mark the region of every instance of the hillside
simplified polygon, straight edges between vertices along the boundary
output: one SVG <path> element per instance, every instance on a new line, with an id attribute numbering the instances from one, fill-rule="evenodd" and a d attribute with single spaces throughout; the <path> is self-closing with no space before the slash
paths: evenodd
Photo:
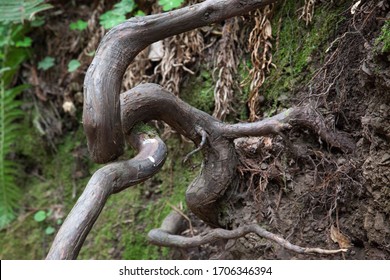
<path id="1" fill-rule="evenodd" d="M 170 212 L 179 209 L 186 221 L 180 233 L 185 236 L 198 235 L 210 231 L 210 227 L 188 210 L 185 199 L 186 189 L 202 168 L 202 153 L 197 153 L 188 163 L 182 163 L 185 156 L 194 149 L 195 145 L 162 122 L 154 121 L 147 124 L 158 132 L 168 147 L 168 157 L 160 172 L 146 182 L 112 196 L 107 203 L 81 249 L 79 259 L 390 259 L 390 5 L 385 1 L 296 1 L 284 0 L 243 17 L 231 19 L 168 38 L 145 49 L 127 69 L 122 86 L 124 92 L 144 82 L 157 83 L 192 106 L 228 123 L 251 122 L 276 115 L 289 108 L 309 105 L 329 130 L 339 133 L 352 149 L 334 146 L 320 137 L 320 132 L 297 125 L 280 135 L 238 138 L 234 143 L 239 164 L 234 186 L 224 193 L 221 215 L 226 227 L 233 229 L 249 223 L 255 223 L 299 246 L 332 249 L 348 248 L 348 252 L 327 255 L 317 254 L 299 254 L 252 233 L 235 240 L 222 240 L 189 249 L 175 249 L 151 245 L 147 239 L 147 232 L 158 227 Z M 28 55 L 13 78 L 12 85 L 31 84 L 16 98 L 22 103 L 23 117 L 17 121 L 21 124 L 22 138 L 14 143 L 12 152 L 6 156 L 21 167 L 16 180 L 21 193 L 15 219 L 0 231 L 0 259 L 44 259 L 56 233 L 94 172 L 101 167 L 90 159 L 82 124 L 83 82 L 98 45 L 109 28 L 104 28 L 104 14 L 120 6 L 113 6 L 118 1 L 49 1 L 54 7 L 39 13 L 40 25 L 29 24 L 26 33 L 32 40 Z M 153 1 L 126 1 L 138 5 L 121 13 L 128 17 L 162 13 L 162 7 Z M 132 158 L 135 152 L 129 149 L 122 158 Z M 45 213 L 42 222 L 35 217 L 38 211 Z M 202 1 L 188 0 L 183 6 Z"/>

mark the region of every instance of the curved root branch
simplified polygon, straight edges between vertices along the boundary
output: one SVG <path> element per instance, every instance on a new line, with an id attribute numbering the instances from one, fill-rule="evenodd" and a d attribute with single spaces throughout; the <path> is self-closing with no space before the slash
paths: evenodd
<path id="1" fill-rule="evenodd" d="M 334 254 L 348 251 L 346 249 L 329 250 L 320 248 L 312 248 L 302 247 L 291 243 L 282 237 L 268 231 L 256 224 L 247 225 L 231 230 L 227 230 L 219 228 L 209 230 L 209 231 L 199 235 L 191 237 L 186 237 L 174 234 L 174 231 L 168 223 L 164 221 L 162 228 L 151 230 L 148 235 L 149 240 L 152 244 L 169 247 L 190 248 L 214 242 L 220 240 L 237 239 L 250 233 L 254 233 L 260 237 L 270 240 L 291 251 L 302 254 L 310 254 L 314 253 L 321 254 Z M 171 213 L 168 217 L 173 221 L 172 226 L 173 227 L 175 222 L 179 221 L 180 217 L 174 218 L 174 214 Z"/>
<path id="2" fill-rule="evenodd" d="M 183 163 L 186 163 L 192 155 L 193 155 L 198 152 L 203 148 L 206 143 L 207 137 L 207 132 L 201 127 L 196 125 L 195 130 L 201 137 L 201 141 L 198 147 L 186 155 L 184 159 L 183 158 Z"/>

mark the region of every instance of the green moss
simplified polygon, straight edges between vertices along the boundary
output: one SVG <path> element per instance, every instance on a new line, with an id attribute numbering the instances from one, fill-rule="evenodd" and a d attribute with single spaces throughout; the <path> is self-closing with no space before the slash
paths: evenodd
<path id="1" fill-rule="evenodd" d="M 157 135 L 156 129 L 153 127 L 149 125 L 142 122 L 140 122 L 136 124 L 134 128 L 134 131 L 141 133 L 145 133 L 149 135 L 151 137 L 153 137 Z"/>
<path id="2" fill-rule="evenodd" d="M 77 197 L 85 186 L 89 178 L 77 179 L 73 177 L 75 170 L 75 160 L 73 154 L 74 150 L 78 147 L 85 146 L 85 138 L 81 126 L 77 131 L 69 133 L 57 147 L 57 152 L 48 152 L 45 142 L 38 131 L 30 124 L 31 117 L 26 117 L 23 125 L 24 139 L 16 144 L 16 148 L 25 168 L 25 173 L 20 175 L 18 182 L 24 193 L 18 220 L 11 224 L 9 228 L 0 232 L 0 258 L 5 259 L 40 259 L 44 258 L 55 235 L 46 235 L 45 230 L 48 225 L 58 229 L 57 219 L 55 215 L 51 215 L 42 223 L 37 222 L 32 218 L 37 210 L 59 210 L 64 214 L 68 213 L 76 201 Z M 94 165 L 86 159 L 86 164 L 92 167 Z M 73 192 L 76 192 L 76 197 L 73 196 Z"/>
<path id="3" fill-rule="evenodd" d="M 212 78 L 210 73 L 206 70 L 201 70 L 199 75 L 195 76 L 191 76 L 191 77 L 188 83 L 183 89 L 180 96 L 184 101 L 198 109 L 208 113 L 212 115 L 214 108 L 214 87 Z"/>
<path id="4" fill-rule="evenodd" d="M 181 160 L 173 160 L 182 158 L 191 147 L 187 145 L 183 146 L 178 138 L 168 139 L 167 143 L 169 150 L 169 157 L 163 168 L 153 179 L 153 185 L 158 184 L 154 189 L 157 194 L 155 199 L 151 199 L 146 205 L 141 202 L 146 200 L 141 198 L 146 187 L 145 184 L 139 185 L 133 192 L 137 193 L 133 197 L 137 201 L 133 201 L 134 205 L 132 219 L 134 221 L 128 228 L 129 234 L 125 235 L 121 243 L 124 248 L 122 258 L 127 259 L 165 259 L 169 258 L 170 249 L 166 248 L 162 248 L 149 244 L 147 240 L 147 234 L 151 229 L 160 227 L 162 221 L 172 210 L 171 205 L 178 206 L 181 202 L 185 207 L 185 192 L 188 186 L 196 175 L 196 172 L 191 170 L 187 167 L 182 165 Z M 183 154 L 178 154 L 178 146 L 182 146 Z"/>
<path id="5" fill-rule="evenodd" d="M 273 32 L 273 37 L 278 39 L 278 49 L 275 49 L 273 55 L 273 62 L 277 67 L 272 69 L 262 88 L 262 93 L 271 106 L 268 113 L 272 114 L 276 109 L 278 101 L 288 96 L 293 89 L 311 78 L 315 67 L 311 67 L 314 57 L 321 59 L 324 56 L 325 50 L 328 46 L 327 43 L 337 29 L 338 23 L 345 19 L 339 15 L 344 7 L 332 8 L 327 8 L 323 6 L 316 7 L 315 13 L 312 24 L 307 27 L 303 21 L 299 20 L 296 12 L 300 7 L 301 3 L 289 0 L 282 5 L 272 20 Z M 278 25 L 281 20 L 280 32 L 278 35 Z"/>
<path id="6" fill-rule="evenodd" d="M 233 110 L 238 114 L 235 117 L 241 120 L 247 120 L 249 117 L 249 110 L 247 104 L 249 98 L 250 88 L 250 81 L 249 83 L 250 78 L 249 73 L 251 66 L 251 62 L 249 58 L 243 57 L 242 61 L 246 62 L 244 63 L 239 64 L 238 70 L 238 74 L 236 78 L 240 81 L 243 81 L 240 94 L 235 94 L 234 98 L 236 99 L 234 103 L 232 104 L 233 108 Z"/>
<path id="7" fill-rule="evenodd" d="M 379 35 L 375 41 L 375 44 L 381 53 L 385 53 L 390 52 L 390 21 L 386 21 L 383 26 L 382 26 L 380 35 Z"/>

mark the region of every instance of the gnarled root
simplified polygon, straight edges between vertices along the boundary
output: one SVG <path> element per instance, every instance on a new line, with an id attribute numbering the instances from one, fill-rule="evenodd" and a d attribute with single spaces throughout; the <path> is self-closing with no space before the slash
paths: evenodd
<path id="1" fill-rule="evenodd" d="M 109 196 L 146 180 L 158 172 L 165 162 L 167 151 L 166 146 L 158 136 L 150 138 L 147 134 L 134 132 L 129 135 L 128 139 L 129 143 L 139 152 L 135 157 L 129 160 L 115 162 L 107 165 L 96 171 L 88 183 L 85 189 L 61 227 L 54 240 L 46 259 L 76 259 L 81 248 L 88 234 L 103 208 Z"/>
<path id="2" fill-rule="evenodd" d="M 102 168 L 95 173 L 58 233 L 47 257 L 49 259 L 72 259 L 76 257 L 87 235 L 102 209 L 107 199 L 111 194 L 119 192 L 148 178 L 158 171 L 165 160 L 166 150 L 164 143 L 157 137 L 149 139 L 147 135 L 143 134 L 138 135 L 131 132 L 137 122 L 155 119 L 162 120 L 172 126 L 176 131 L 192 140 L 198 147 L 202 147 L 204 158 L 203 167 L 200 174 L 190 185 L 186 193 L 187 205 L 192 212 L 209 225 L 213 227 L 221 227 L 219 202 L 229 187 L 235 183 L 238 160 L 233 141 L 235 138 L 247 136 L 262 136 L 272 134 L 279 134 L 293 126 L 302 126 L 311 129 L 332 146 L 337 147 L 344 151 L 353 150 L 353 143 L 342 135 L 327 128 L 319 114 L 309 107 L 298 107 L 290 109 L 273 117 L 252 123 L 226 124 L 203 112 L 192 107 L 159 86 L 154 84 L 143 84 L 121 95 L 122 121 L 124 135 L 129 135 L 128 140 L 140 152 L 136 157 L 128 161 L 112 163 Z M 202 237 L 197 237 L 193 240 L 161 232 L 155 239 L 159 236 L 164 236 L 170 240 L 183 240 L 171 243 L 198 244 L 208 242 L 214 238 L 237 238 L 253 231 L 260 236 L 270 239 L 300 253 L 317 252 L 322 250 L 295 247 L 280 237 L 266 231 L 255 225 L 251 225 L 229 231 L 218 229 L 214 230 Z"/>
<path id="3" fill-rule="evenodd" d="M 182 228 L 183 218 L 180 214 L 173 212 L 163 221 L 161 228 L 151 230 L 148 235 L 149 241 L 153 244 L 160 246 L 186 248 L 196 247 L 198 246 L 214 242 L 219 240 L 236 239 L 244 236 L 250 233 L 254 233 L 260 237 L 270 240 L 291 251 L 302 254 L 310 254 L 314 253 L 321 254 L 334 254 L 348 251 L 347 249 L 327 250 L 328 249 L 302 247 L 291 243 L 287 240 L 280 236 L 272 233 L 259 226 L 258 224 L 253 224 L 247 225 L 231 230 L 227 230 L 219 228 L 213 229 L 196 236 L 191 237 L 187 237 L 176 235 L 179 229 Z"/>

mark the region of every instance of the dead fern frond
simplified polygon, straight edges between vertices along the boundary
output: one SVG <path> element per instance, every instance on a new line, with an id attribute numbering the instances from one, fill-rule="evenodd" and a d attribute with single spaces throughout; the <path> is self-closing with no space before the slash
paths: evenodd
<path id="1" fill-rule="evenodd" d="M 227 21 L 223 27 L 222 32 L 222 36 L 218 43 L 215 57 L 216 57 L 214 70 L 217 74 L 217 79 L 214 91 L 215 107 L 213 115 L 214 116 L 219 119 L 224 120 L 229 113 L 233 111 L 232 104 L 234 97 L 234 89 L 241 89 L 237 84 L 234 77 L 236 76 L 239 61 L 238 60 L 239 55 L 238 54 L 239 50 L 237 48 L 239 40 L 237 34 L 240 28 L 237 17 Z"/>
<path id="2" fill-rule="evenodd" d="M 185 72 L 192 74 L 196 73 L 189 68 L 194 65 L 196 61 L 195 57 L 200 56 L 204 48 L 203 37 L 199 30 L 193 30 L 188 32 L 176 35 L 163 41 L 163 48 L 162 57 L 160 63 L 155 67 L 154 72 L 161 79 L 159 82 L 163 87 L 177 95 L 179 95 L 180 85 Z M 188 5 L 200 2 L 199 0 L 191 0 L 186 2 Z M 157 6 L 156 9 L 160 9 Z"/>
<path id="3" fill-rule="evenodd" d="M 143 82 L 153 82 L 154 75 L 147 75 L 148 70 L 152 68 L 152 64 L 149 57 L 150 46 L 137 55 L 133 62 L 129 65 L 125 73 L 123 81 L 123 86 L 125 90 L 128 90 Z"/>
<path id="4" fill-rule="evenodd" d="M 314 13 L 314 9 L 316 1 L 317 0 L 305 0 L 305 4 L 304 5 L 300 10 L 302 10 L 301 14 L 299 17 L 299 19 L 303 19 L 305 21 L 306 25 L 306 26 L 310 24 L 312 20 Z"/>
<path id="5" fill-rule="evenodd" d="M 261 10 L 257 10 L 254 14 L 255 25 L 250 34 L 248 47 L 251 55 L 252 68 L 249 73 L 251 78 L 249 99 L 248 103 L 250 114 L 250 121 L 254 121 L 260 118 L 257 114 L 259 97 L 259 90 L 265 80 L 267 74 L 270 70 L 270 66 L 273 66 L 272 61 L 272 52 L 271 54 L 272 45 L 271 41 L 272 37 L 272 28 L 270 20 L 271 19 L 274 6 L 273 5 L 269 5 Z"/>
<path id="6" fill-rule="evenodd" d="M 203 37 L 198 29 L 163 40 L 164 48 L 163 56 L 160 63 L 155 67 L 155 73 L 161 75 L 161 79 L 160 83 L 163 87 L 177 95 L 179 94 L 180 84 L 185 71 L 194 75 L 194 71 L 190 69 L 190 65 L 195 64 L 195 57 L 201 55 L 204 46 L 203 43 Z"/>

